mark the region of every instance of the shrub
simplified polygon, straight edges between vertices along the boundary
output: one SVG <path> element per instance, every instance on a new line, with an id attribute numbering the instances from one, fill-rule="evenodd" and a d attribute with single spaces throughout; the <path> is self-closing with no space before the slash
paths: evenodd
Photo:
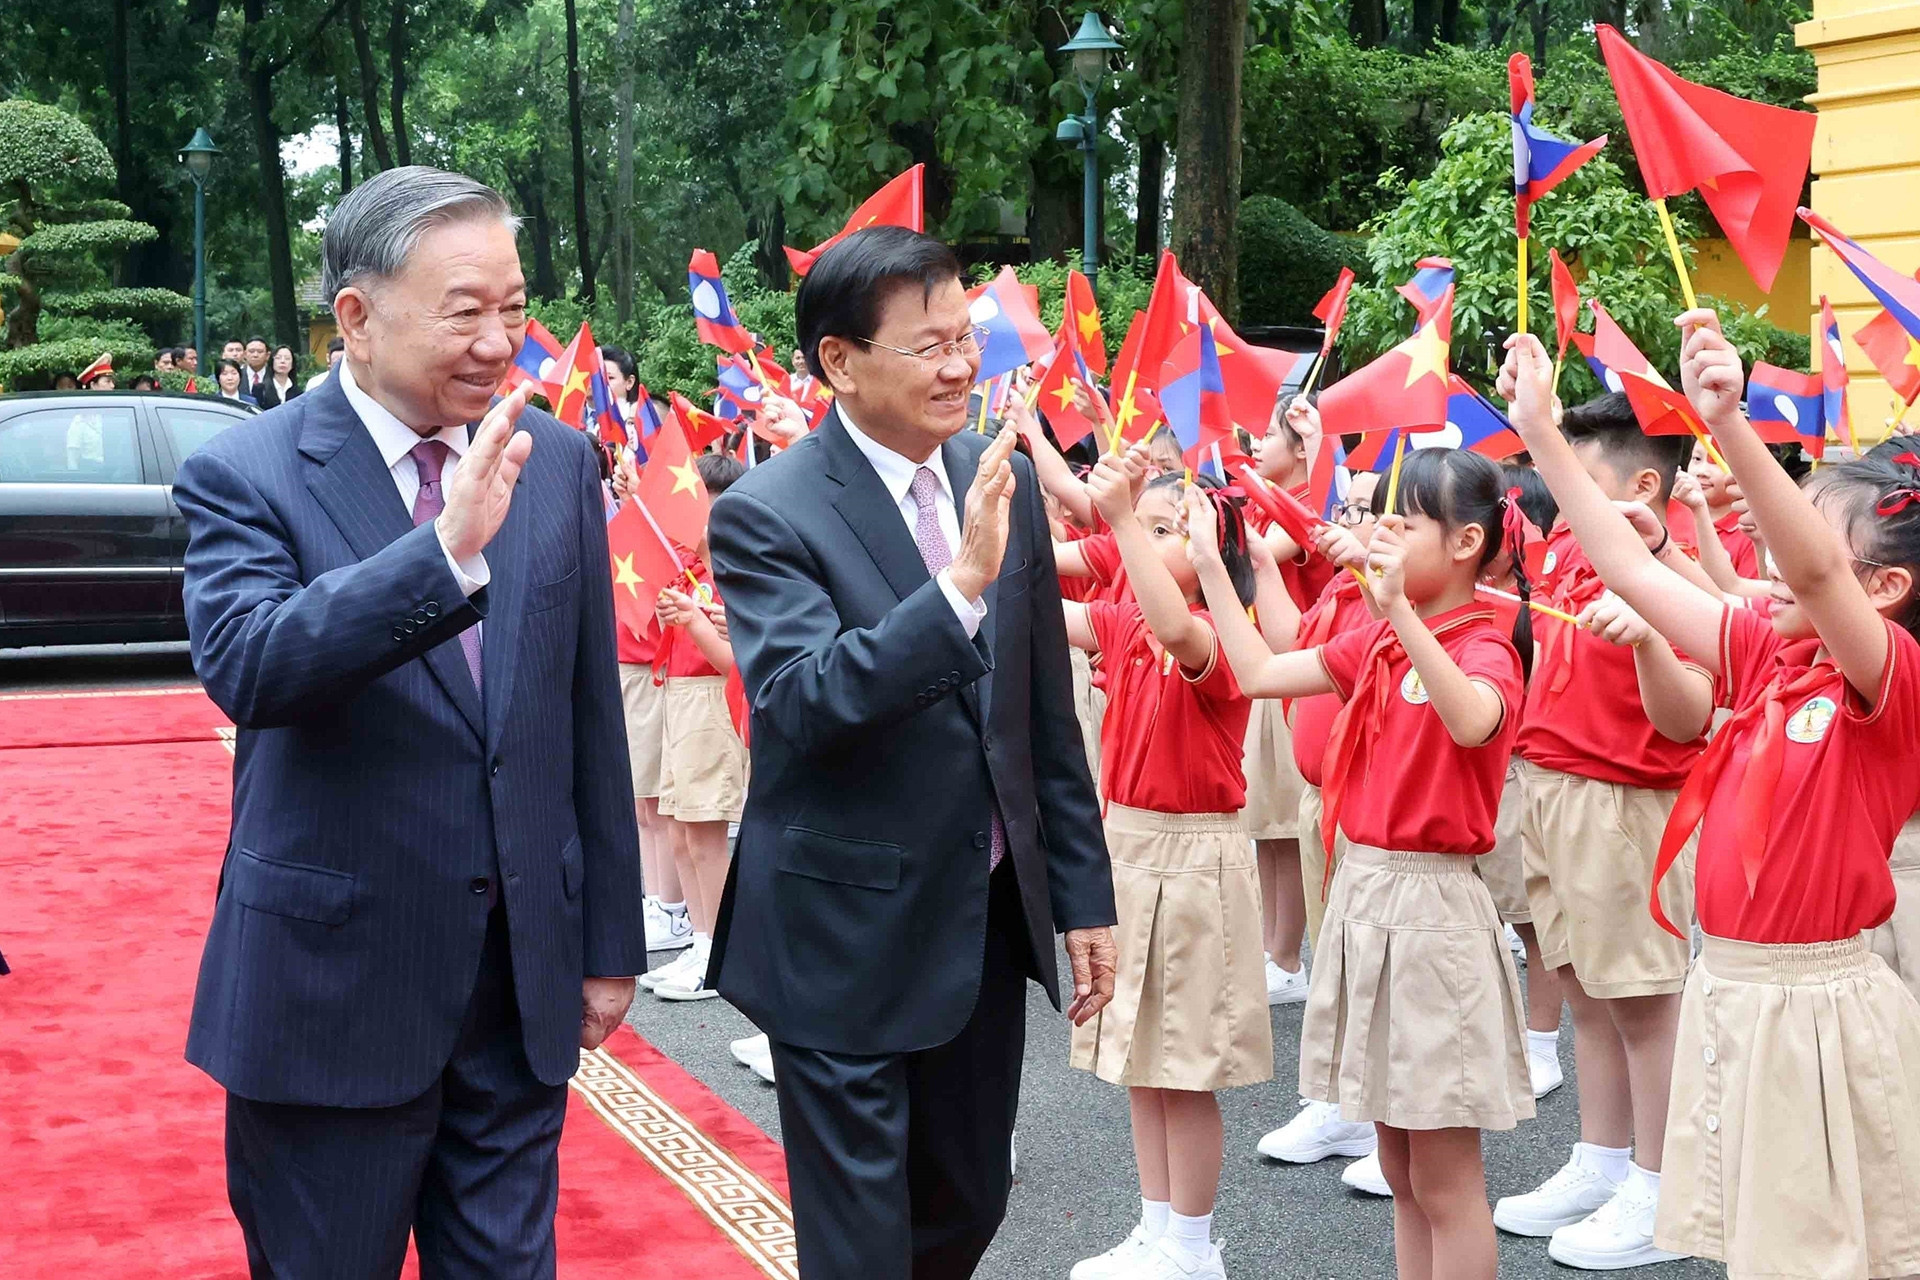
<path id="1" fill-rule="evenodd" d="M 1371 276 L 1363 241 L 1337 236 L 1317 226 L 1287 202 L 1271 196 L 1257 196 L 1242 202 L 1239 214 L 1240 260 L 1240 316 L 1244 325 L 1313 325 L 1312 310 L 1344 266 L 1353 268 L 1363 281 Z"/>

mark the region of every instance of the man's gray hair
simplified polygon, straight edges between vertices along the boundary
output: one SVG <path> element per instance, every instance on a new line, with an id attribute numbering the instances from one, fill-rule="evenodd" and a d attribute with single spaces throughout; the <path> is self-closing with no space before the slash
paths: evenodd
<path id="1" fill-rule="evenodd" d="M 342 289 L 368 278 L 389 279 L 401 273 L 425 232 L 454 222 L 497 218 L 517 233 L 521 224 L 499 192 L 473 178 L 426 166 L 411 166 L 385 170 L 354 188 L 333 212 L 323 233 L 321 294 L 331 304 Z"/>

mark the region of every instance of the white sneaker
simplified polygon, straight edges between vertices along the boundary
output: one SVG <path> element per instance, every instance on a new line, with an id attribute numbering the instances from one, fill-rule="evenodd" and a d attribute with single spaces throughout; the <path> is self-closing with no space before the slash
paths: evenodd
<path id="1" fill-rule="evenodd" d="M 1148 1254 L 1142 1266 L 1132 1274 L 1140 1280 L 1225 1280 L 1223 1260 L 1217 1246 L 1209 1243 L 1205 1257 L 1196 1263 L 1189 1260 L 1184 1250 L 1168 1237 L 1162 1237 Z"/>
<path id="2" fill-rule="evenodd" d="M 1258 1142 L 1257 1151 L 1268 1158 L 1293 1163 L 1311 1163 L 1334 1156 L 1357 1157 L 1373 1153 L 1377 1146 L 1377 1131 L 1370 1122 L 1347 1122 L 1341 1119 L 1339 1108 L 1333 1104 L 1302 1099 L 1299 1112 L 1286 1126 L 1268 1133 Z"/>
<path id="3" fill-rule="evenodd" d="M 651 991 L 655 990 L 660 982 L 669 977 L 677 975 L 690 965 L 694 957 L 695 949 L 689 949 L 638 978 L 637 983 L 641 988 Z"/>
<path id="4" fill-rule="evenodd" d="M 1563 1070 L 1556 1054 L 1536 1052 L 1530 1046 L 1527 1055 L 1529 1073 L 1533 1096 L 1537 1100 L 1561 1087 L 1564 1082 Z"/>
<path id="5" fill-rule="evenodd" d="M 679 972 L 664 978 L 654 985 L 654 994 L 661 999 L 673 1002 L 701 1001 L 717 997 L 719 993 L 707 983 L 706 977 L 711 951 L 711 943 L 698 939 L 686 954 L 689 964 Z"/>
<path id="6" fill-rule="evenodd" d="M 1512 1234 L 1533 1237 L 1549 1237 L 1562 1227 L 1581 1221 L 1611 1201 L 1619 1186 L 1598 1172 L 1588 1169 L 1571 1158 L 1567 1164 L 1533 1192 L 1500 1198 L 1494 1207 L 1493 1218 L 1496 1227 Z"/>
<path id="7" fill-rule="evenodd" d="M 1394 1192 L 1384 1177 L 1377 1149 L 1372 1153 L 1349 1164 L 1340 1176 L 1343 1184 L 1355 1190 L 1378 1197 L 1392 1198 Z"/>
<path id="8" fill-rule="evenodd" d="M 1658 1194 L 1655 1188 L 1630 1174 L 1610 1200 L 1593 1214 L 1576 1223 L 1554 1230 L 1548 1247 L 1549 1257 L 1567 1266 L 1588 1270 L 1616 1270 L 1681 1259 L 1685 1255 L 1659 1248 L 1653 1241 Z"/>
<path id="9" fill-rule="evenodd" d="M 676 950 L 690 946 L 694 936 L 689 914 L 685 911 L 670 911 L 649 899 L 645 909 L 647 948 L 650 952 Z"/>
<path id="10" fill-rule="evenodd" d="M 1099 1255 L 1080 1261 L 1071 1268 L 1070 1280 L 1136 1280 L 1147 1273 L 1143 1270 L 1147 1259 L 1154 1251 L 1155 1240 L 1147 1236 L 1145 1226 L 1136 1224 L 1131 1234 L 1118 1245 Z"/>
<path id="11" fill-rule="evenodd" d="M 730 1050 L 736 1061 L 747 1067 L 763 1080 L 771 1083 L 774 1079 L 774 1069 L 769 1039 L 764 1033 L 731 1042 Z"/>
<path id="12" fill-rule="evenodd" d="M 1298 971 L 1288 972 L 1270 958 L 1265 963 L 1267 1002 L 1270 1007 L 1291 1004 L 1304 1003 L 1307 999 L 1310 983 L 1307 967 L 1304 963 Z"/>

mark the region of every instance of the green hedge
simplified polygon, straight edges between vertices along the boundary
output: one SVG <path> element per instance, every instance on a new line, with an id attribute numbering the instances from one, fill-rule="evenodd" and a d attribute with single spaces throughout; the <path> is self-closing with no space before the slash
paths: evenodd
<path id="1" fill-rule="evenodd" d="M 1312 310 L 1344 266 L 1351 267 L 1364 282 L 1371 276 L 1363 241 L 1337 236 L 1319 227 L 1291 205 L 1273 196 L 1256 196 L 1242 202 L 1238 220 L 1240 317 L 1243 325 L 1314 325 Z"/>

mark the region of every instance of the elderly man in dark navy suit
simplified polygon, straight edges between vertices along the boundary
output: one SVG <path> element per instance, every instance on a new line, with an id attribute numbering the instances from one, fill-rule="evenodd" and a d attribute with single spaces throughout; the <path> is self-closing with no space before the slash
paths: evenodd
<path id="1" fill-rule="evenodd" d="M 192 1016 L 186 1055 L 227 1089 L 228 1189 L 254 1275 L 339 1280 L 397 1276 L 412 1233 L 425 1277 L 553 1277 L 558 1148 L 569 1076 L 622 1020 L 645 959 L 641 877 L 618 686 L 602 495 L 590 442 L 514 396 L 488 407 L 525 333 L 525 294 L 511 213 L 497 192 L 461 176 L 415 166 L 385 172 L 353 190 L 325 230 L 323 281 L 347 346 L 338 374 L 311 393 L 217 437 L 181 465 L 174 494 L 190 526 L 184 589 L 195 667 L 211 697 L 238 725 L 232 826 Z"/>
<path id="2" fill-rule="evenodd" d="M 1069 1015 L 1086 1021 L 1112 996 L 1114 894 L 1096 799 L 1077 721 L 1050 533 L 1033 470 L 1007 430 L 994 442 L 964 429 L 981 351 L 953 253 L 933 238 L 891 227 L 861 230 L 820 257 L 798 293 L 795 319 L 808 366 L 834 388 L 835 408 L 820 428 L 734 485 L 713 505 L 709 538 L 734 650 L 752 705 L 752 779 L 708 976 L 771 1037 L 802 1274 L 808 1280 L 954 1280 L 971 1275 L 1003 1218 L 1010 1183 L 1009 1142 L 1018 1100 L 1028 978 L 1061 1005 L 1054 936 L 1064 932 L 1073 981 Z"/>

